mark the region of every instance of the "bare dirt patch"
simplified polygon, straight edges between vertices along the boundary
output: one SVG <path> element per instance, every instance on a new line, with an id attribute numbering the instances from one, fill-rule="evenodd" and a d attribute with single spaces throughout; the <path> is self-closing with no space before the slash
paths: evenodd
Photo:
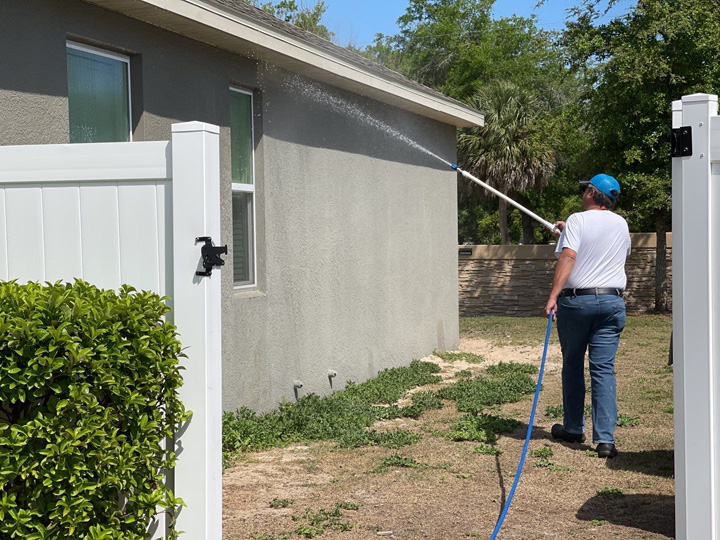
<path id="1" fill-rule="evenodd" d="M 346 500 L 360 505 L 358 509 L 340 509 L 336 523 L 352 524 L 351 530 L 327 530 L 321 538 L 488 538 L 510 488 L 523 443 L 531 401 L 529 397 L 517 403 L 504 405 L 491 412 L 520 420 L 522 424 L 513 434 L 502 435 L 494 446 L 503 452 L 498 456 L 474 453 L 478 443 L 449 441 L 443 434 L 458 417 L 454 402 L 445 402 L 444 409 L 427 411 L 419 420 L 404 418 L 375 424 L 374 429 L 403 427 L 424 434 L 418 443 L 395 450 L 375 446 L 342 451 L 333 443 L 315 443 L 246 454 L 224 474 L 224 537 L 230 539 L 259 538 L 299 538 L 298 526 L 310 524 L 305 511 L 331 510 Z M 530 450 L 551 449 L 552 455 L 540 466 L 534 466 L 542 458 L 528 456 L 520 484 L 500 538 L 666 538 L 674 536 L 674 505 L 672 451 L 672 372 L 665 368 L 670 322 L 670 317 L 630 317 L 617 360 L 620 412 L 640 418 L 640 425 L 616 428 L 620 456 L 608 461 L 590 456 L 591 446 L 554 443 L 548 432 L 557 420 L 544 415 L 546 407 L 561 404 L 560 370 L 561 358 L 555 332 Z M 523 335 L 523 319 L 492 320 L 494 334 L 486 339 L 465 326 L 460 350 L 483 355 L 484 363 L 446 362 L 428 357 L 441 366 L 444 383 L 452 383 L 458 371 L 468 369 L 478 375 L 489 365 L 504 361 L 539 363 L 543 336 Z M 395 453 L 416 466 L 389 466 L 385 472 L 368 473 Z M 270 507 L 273 498 L 291 501 L 287 507 Z M 542 327 L 542 321 L 530 320 L 534 330 Z M 489 322 L 480 320 L 475 326 L 487 327 Z M 436 384 L 416 391 L 440 387 Z"/>

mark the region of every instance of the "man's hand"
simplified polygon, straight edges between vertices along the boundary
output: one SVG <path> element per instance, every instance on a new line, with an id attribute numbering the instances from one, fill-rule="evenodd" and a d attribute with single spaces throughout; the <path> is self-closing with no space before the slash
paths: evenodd
<path id="1" fill-rule="evenodd" d="M 546 317 L 549 317 L 552 312 L 553 316 L 553 322 L 557 319 L 556 311 L 557 313 L 557 300 L 554 296 L 550 296 L 546 304 L 544 311 Z"/>
<path id="2" fill-rule="evenodd" d="M 547 302 L 545 308 L 545 314 L 548 318 L 553 312 L 553 320 L 556 320 L 557 304 L 557 300 L 571 273 L 575 263 L 577 255 L 576 251 L 566 247 L 563 249 L 557 262 L 552 288 Z M 564 223 L 561 222 L 564 228 Z"/>
<path id="3" fill-rule="evenodd" d="M 559 237 L 562 231 L 565 227 L 565 222 L 563 221 L 557 221 L 555 224 L 555 228 L 552 233 L 554 236 Z"/>

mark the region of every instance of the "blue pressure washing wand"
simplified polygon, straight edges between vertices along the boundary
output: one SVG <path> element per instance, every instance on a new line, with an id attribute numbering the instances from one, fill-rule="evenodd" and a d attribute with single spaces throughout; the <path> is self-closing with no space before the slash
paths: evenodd
<path id="1" fill-rule="evenodd" d="M 515 207 L 540 223 L 553 233 L 560 232 L 555 225 L 547 221 L 501 192 L 467 172 L 459 168 L 457 164 L 452 164 L 451 167 L 468 179 L 474 182 Z"/>
<path id="2" fill-rule="evenodd" d="M 489 540 L 495 540 L 503 523 L 515 493 L 522 471 L 531 437 L 544 371 L 547 355 L 550 335 L 553 317 L 552 311 L 549 315 L 544 345 L 544 349 L 537 383 L 526 436 L 523 448 L 513 484 L 509 493 L 504 507 L 497 522 L 494 530 Z"/>

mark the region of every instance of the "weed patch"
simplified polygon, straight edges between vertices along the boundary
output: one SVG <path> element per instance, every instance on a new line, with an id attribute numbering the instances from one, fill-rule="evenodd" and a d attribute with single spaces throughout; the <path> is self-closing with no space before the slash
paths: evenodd
<path id="1" fill-rule="evenodd" d="M 359 510 L 359 509 L 362 505 L 355 503 L 351 501 L 343 501 L 339 503 L 336 503 L 336 506 L 341 509 L 348 510 L 355 510 L 353 511 Z"/>
<path id="2" fill-rule="evenodd" d="M 486 409 L 500 404 L 517 402 L 525 395 L 532 393 L 535 388 L 535 384 L 531 377 L 523 373 L 511 372 L 501 379 L 492 379 L 480 377 L 461 380 L 454 384 L 446 386 L 438 391 L 437 395 L 443 399 L 456 401 L 457 411 L 477 414 L 482 412 Z"/>
<path id="3" fill-rule="evenodd" d="M 503 451 L 502 450 L 486 444 L 480 444 L 473 449 L 473 453 L 480 454 L 489 455 L 493 455 L 497 456 L 502 455 Z"/>
<path id="4" fill-rule="evenodd" d="M 473 375 L 471 370 L 467 369 L 463 369 L 465 370 L 458 371 L 455 376 L 455 378 L 460 379 L 467 379 L 472 378 Z"/>
<path id="5" fill-rule="evenodd" d="M 422 438 L 422 434 L 413 432 L 408 430 L 398 429 L 380 433 L 373 432 L 372 440 L 377 445 L 388 448 L 395 449 L 414 444 L 418 442 Z"/>
<path id="6" fill-rule="evenodd" d="M 349 501 L 345 501 L 337 504 L 332 510 L 321 509 L 315 512 L 310 509 L 306 509 L 305 513 L 299 516 L 292 516 L 293 521 L 301 522 L 294 531 L 298 535 L 307 538 L 313 538 L 324 533 L 329 530 L 342 532 L 351 530 L 354 526 L 353 523 L 341 521 L 343 517 L 342 510 L 356 510 L 361 506 Z"/>
<path id="7" fill-rule="evenodd" d="M 409 457 L 405 457 L 398 454 L 394 454 L 383 459 L 381 464 L 366 472 L 369 474 L 386 472 L 392 468 L 423 468 L 424 466 L 420 464 L 414 459 Z"/>
<path id="8" fill-rule="evenodd" d="M 363 446 L 372 445 L 375 439 L 374 436 L 378 434 L 374 431 L 356 430 L 344 430 L 337 439 L 338 447 L 344 449 L 355 448 Z"/>
<path id="9" fill-rule="evenodd" d="M 623 496 L 624 494 L 623 490 L 619 488 L 611 487 L 607 486 L 601 488 L 597 490 L 597 494 L 607 499 L 616 499 Z"/>
<path id="10" fill-rule="evenodd" d="M 544 458 L 551 458 L 554 454 L 554 453 L 552 449 L 547 447 L 543 447 L 543 448 L 533 450 L 531 453 L 532 458 L 533 457 Z"/>
<path id="11" fill-rule="evenodd" d="M 442 401 L 436 392 L 426 391 L 428 392 L 419 392 L 412 395 L 412 404 L 404 407 L 399 411 L 403 417 L 418 418 L 427 410 L 436 409 L 441 409 L 443 406 Z"/>
<path id="12" fill-rule="evenodd" d="M 494 443 L 497 439 L 497 435 L 501 433 L 508 433 L 513 431 L 521 425 L 517 420 L 485 414 L 478 415 L 464 415 L 459 418 L 447 435 L 452 441 L 473 441 L 485 443 Z"/>
<path id="13" fill-rule="evenodd" d="M 305 524 L 299 524 L 295 531 L 297 535 L 307 538 L 313 538 L 324 533 L 326 529 Z"/>
<path id="14" fill-rule="evenodd" d="M 485 360 L 483 356 L 471 353 L 465 352 L 440 352 L 434 351 L 433 355 L 447 362 L 464 361 L 470 363 L 481 363 Z"/>
<path id="15" fill-rule="evenodd" d="M 626 414 L 620 413 L 617 418 L 616 425 L 621 427 L 626 426 L 637 426 L 641 424 L 639 416 L 631 416 Z"/>
<path id="16" fill-rule="evenodd" d="M 441 368 L 430 362 L 413 361 L 410 366 L 388 369 L 380 372 L 376 378 L 361 384 L 347 383 L 347 388 L 324 398 L 313 394 L 304 396 L 295 403 L 282 403 L 277 410 L 260 415 L 247 408 L 240 409 L 234 413 L 228 412 L 223 415 L 223 451 L 226 465 L 231 456 L 240 452 L 255 451 L 289 444 L 300 441 L 334 440 L 344 447 L 352 447 L 370 444 L 381 444 L 385 437 L 366 430 L 377 420 L 397 418 L 403 415 L 402 410 L 394 405 L 382 407 L 378 404 L 392 404 L 412 388 L 423 385 L 437 382 L 441 379 L 435 375 Z M 415 409 L 428 408 L 436 402 L 428 397 L 423 397 Z"/>
<path id="17" fill-rule="evenodd" d="M 562 419 L 564 416 L 564 409 L 563 405 L 559 405 L 555 406 L 550 406 L 546 407 L 545 412 L 545 416 L 554 419 Z"/>
<path id="18" fill-rule="evenodd" d="M 285 508 L 291 505 L 294 501 L 293 499 L 287 499 L 275 498 L 268 504 L 272 508 Z"/>
<path id="19" fill-rule="evenodd" d="M 526 363 L 504 362 L 500 362 L 498 365 L 489 366 L 486 370 L 487 373 L 493 375 L 506 375 L 512 373 L 538 374 L 538 368 L 531 364 Z"/>
<path id="20" fill-rule="evenodd" d="M 394 404 L 385 406 L 381 405 L 372 407 L 372 412 L 376 420 L 390 420 L 402 417 L 403 415 L 401 408 Z"/>
<path id="21" fill-rule="evenodd" d="M 348 382 L 345 390 L 327 397 L 328 400 L 333 401 L 349 398 L 375 404 L 382 403 L 390 404 L 395 402 L 402 397 L 409 390 L 415 387 L 433 383 L 440 382 L 441 378 L 433 374 L 440 372 L 440 367 L 433 363 L 414 360 L 408 367 L 393 368 L 381 371 L 376 378 L 361 384 Z"/>

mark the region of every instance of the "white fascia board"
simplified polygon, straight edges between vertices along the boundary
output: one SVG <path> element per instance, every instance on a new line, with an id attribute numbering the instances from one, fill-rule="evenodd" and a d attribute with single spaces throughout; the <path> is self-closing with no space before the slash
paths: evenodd
<path id="1" fill-rule="evenodd" d="M 86 0 L 86 1 L 172 31 L 240 54 L 263 58 L 267 62 L 330 84 L 457 127 L 471 127 L 484 125 L 483 115 L 479 112 L 419 89 L 388 78 L 335 56 L 330 52 L 272 28 L 210 0 Z"/>

